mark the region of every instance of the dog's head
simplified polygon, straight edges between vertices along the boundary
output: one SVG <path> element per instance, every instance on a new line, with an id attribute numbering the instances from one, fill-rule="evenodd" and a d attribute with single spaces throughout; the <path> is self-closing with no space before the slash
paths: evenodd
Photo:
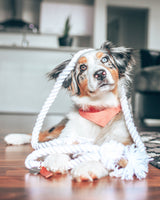
<path id="1" fill-rule="evenodd" d="M 107 42 L 102 45 L 100 49 L 96 50 L 92 50 L 80 56 L 75 67 L 70 74 L 65 80 L 63 84 L 63 88 L 68 88 L 72 95 L 72 99 L 78 104 L 82 107 L 91 105 L 103 107 L 101 106 L 113 106 L 118 103 L 118 86 L 119 80 L 123 78 L 123 77 L 127 77 L 130 70 L 134 62 L 132 54 L 132 50 L 127 48 L 121 47 L 115 47 L 109 42 Z M 70 61 L 70 60 L 64 62 L 55 68 L 49 75 L 50 79 L 56 79 L 62 71 Z"/>

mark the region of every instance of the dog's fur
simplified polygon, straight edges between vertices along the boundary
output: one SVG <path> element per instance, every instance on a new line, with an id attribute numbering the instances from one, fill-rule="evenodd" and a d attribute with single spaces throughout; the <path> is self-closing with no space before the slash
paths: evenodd
<path id="1" fill-rule="evenodd" d="M 126 82 L 129 78 L 129 73 L 134 63 L 132 52 L 132 49 L 121 47 L 114 47 L 110 42 L 106 42 L 97 50 L 91 50 L 90 52 L 86 53 L 79 58 L 75 67 L 64 81 L 63 86 L 65 88 L 70 92 L 72 101 L 74 102 L 74 109 L 67 115 L 65 119 L 56 126 L 47 131 L 40 133 L 39 137 L 39 141 L 42 142 L 56 138 L 60 138 L 68 136 L 71 137 L 82 137 L 88 139 L 92 139 L 95 144 L 101 145 L 105 142 L 115 140 L 125 145 L 129 145 L 133 142 L 127 129 L 122 111 L 117 114 L 104 128 L 80 116 L 79 109 L 86 111 L 91 107 L 97 110 L 102 110 L 109 107 L 116 107 L 120 105 L 119 92 L 119 85 L 120 81 Z M 106 176 L 108 173 L 101 163 L 97 161 L 90 161 L 82 164 L 74 169 L 72 171 L 73 178 L 79 181 L 88 180 L 92 181 L 94 179 Z M 55 154 L 47 157 L 44 163 L 47 168 L 55 172 L 64 173 L 66 170 L 65 165 L 70 159 L 69 155 Z M 71 60 L 67 60 L 55 68 L 49 75 L 49 79 L 56 79 L 68 63 Z M 126 164 L 126 161 L 121 160 L 120 164 L 123 168 Z"/>

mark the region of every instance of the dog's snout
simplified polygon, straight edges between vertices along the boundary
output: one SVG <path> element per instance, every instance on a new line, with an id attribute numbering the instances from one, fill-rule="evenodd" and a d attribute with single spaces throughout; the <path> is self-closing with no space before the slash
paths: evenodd
<path id="1" fill-rule="evenodd" d="M 97 71 L 96 71 L 94 75 L 94 77 L 98 80 L 104 80 L 106 77 L 106 71 L 102 69 L 101 69 Z"/>

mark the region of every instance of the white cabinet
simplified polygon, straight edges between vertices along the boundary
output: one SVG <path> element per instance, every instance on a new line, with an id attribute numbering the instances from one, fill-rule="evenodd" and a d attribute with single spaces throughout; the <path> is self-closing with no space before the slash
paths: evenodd
<path id="1" fill-rule="evenodd" d="M 17 47 L 29 47 L 46 48 L 58 48 L 58 40 L 56 35 L 46 34 L 42 34 L 24 33 L 12 33 L 6 32 L 8 33 L 2 32 L 0 32 L 0 46 Z"/>
<path id="2" fill-rule="evenodd" d="M 59 49 L 42 49 L 34 48 L 2 47 L 1 45 L 0 50 L 0 105 L 0 112 L 27 113 L 35 113 L 39 112 L 55 81 L 48 81 L 46 74 L 47 73 L 60 63 L 67 59 L 71 59 L 71 55 L 75 53 L 75 50 Z M 66 113 L 71 105 L 70 99 L 67 94 L 69 93 L 65 90 L 61 91 L 57 99 L 50 111 L 51 112 L 57 114 L 62 114 Z"/>

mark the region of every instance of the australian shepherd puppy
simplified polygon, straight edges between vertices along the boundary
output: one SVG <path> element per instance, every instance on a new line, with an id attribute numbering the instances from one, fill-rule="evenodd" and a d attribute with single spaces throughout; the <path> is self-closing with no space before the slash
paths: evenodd
<path id="1" fill-rule="evenodd" d="M 94 144 L 101 145 L 106 142 L 114 140 L 123 144 L 126 145 L 132 144 L 133 142 L 127 129 L 121 108 L 119 96 L 119 89 L 120 91 L 119 83 L 122 81 L 126 82 L 128 79 L 129 72 L 134 64 L 134 61 L 131 49 L 120 47 L 114 47 L 110 42 L 106 42 L 97 50 L 92 50 L 80 56 L 75 67 L 64 81 L 63 86 L 65 88 L 70 92 L 71 98 L 75 105 L 71 112 L 56 126 L 47 131 L 40 133 L 39 137 L 39 141 L 42 142 L 57 138 L 68 137 L 81 138 L 91 140 Z M 100 162 L 94 160 L 89 162 L 84 162 L 71 171 L 73 178 L 78 181 L 89 180 L 89 181 L 106 176 L 108 172 Z M 59 154 L 55 154 L 47 157 L 44 164 L 47 168 L 56 173 L 65 173 L 66 171 L 65 165 L 70 159 L 69 155 Z M 56 79 L 70 61 L 69 59 L 53 69 L 53 70 L 49 75 L 50 79 Z M 123 168 L 125 166 L 126 162 L 122 160 L 120 164 Z M 7 143 L 13 143 L 9 139 L 5 138 Z"/>

